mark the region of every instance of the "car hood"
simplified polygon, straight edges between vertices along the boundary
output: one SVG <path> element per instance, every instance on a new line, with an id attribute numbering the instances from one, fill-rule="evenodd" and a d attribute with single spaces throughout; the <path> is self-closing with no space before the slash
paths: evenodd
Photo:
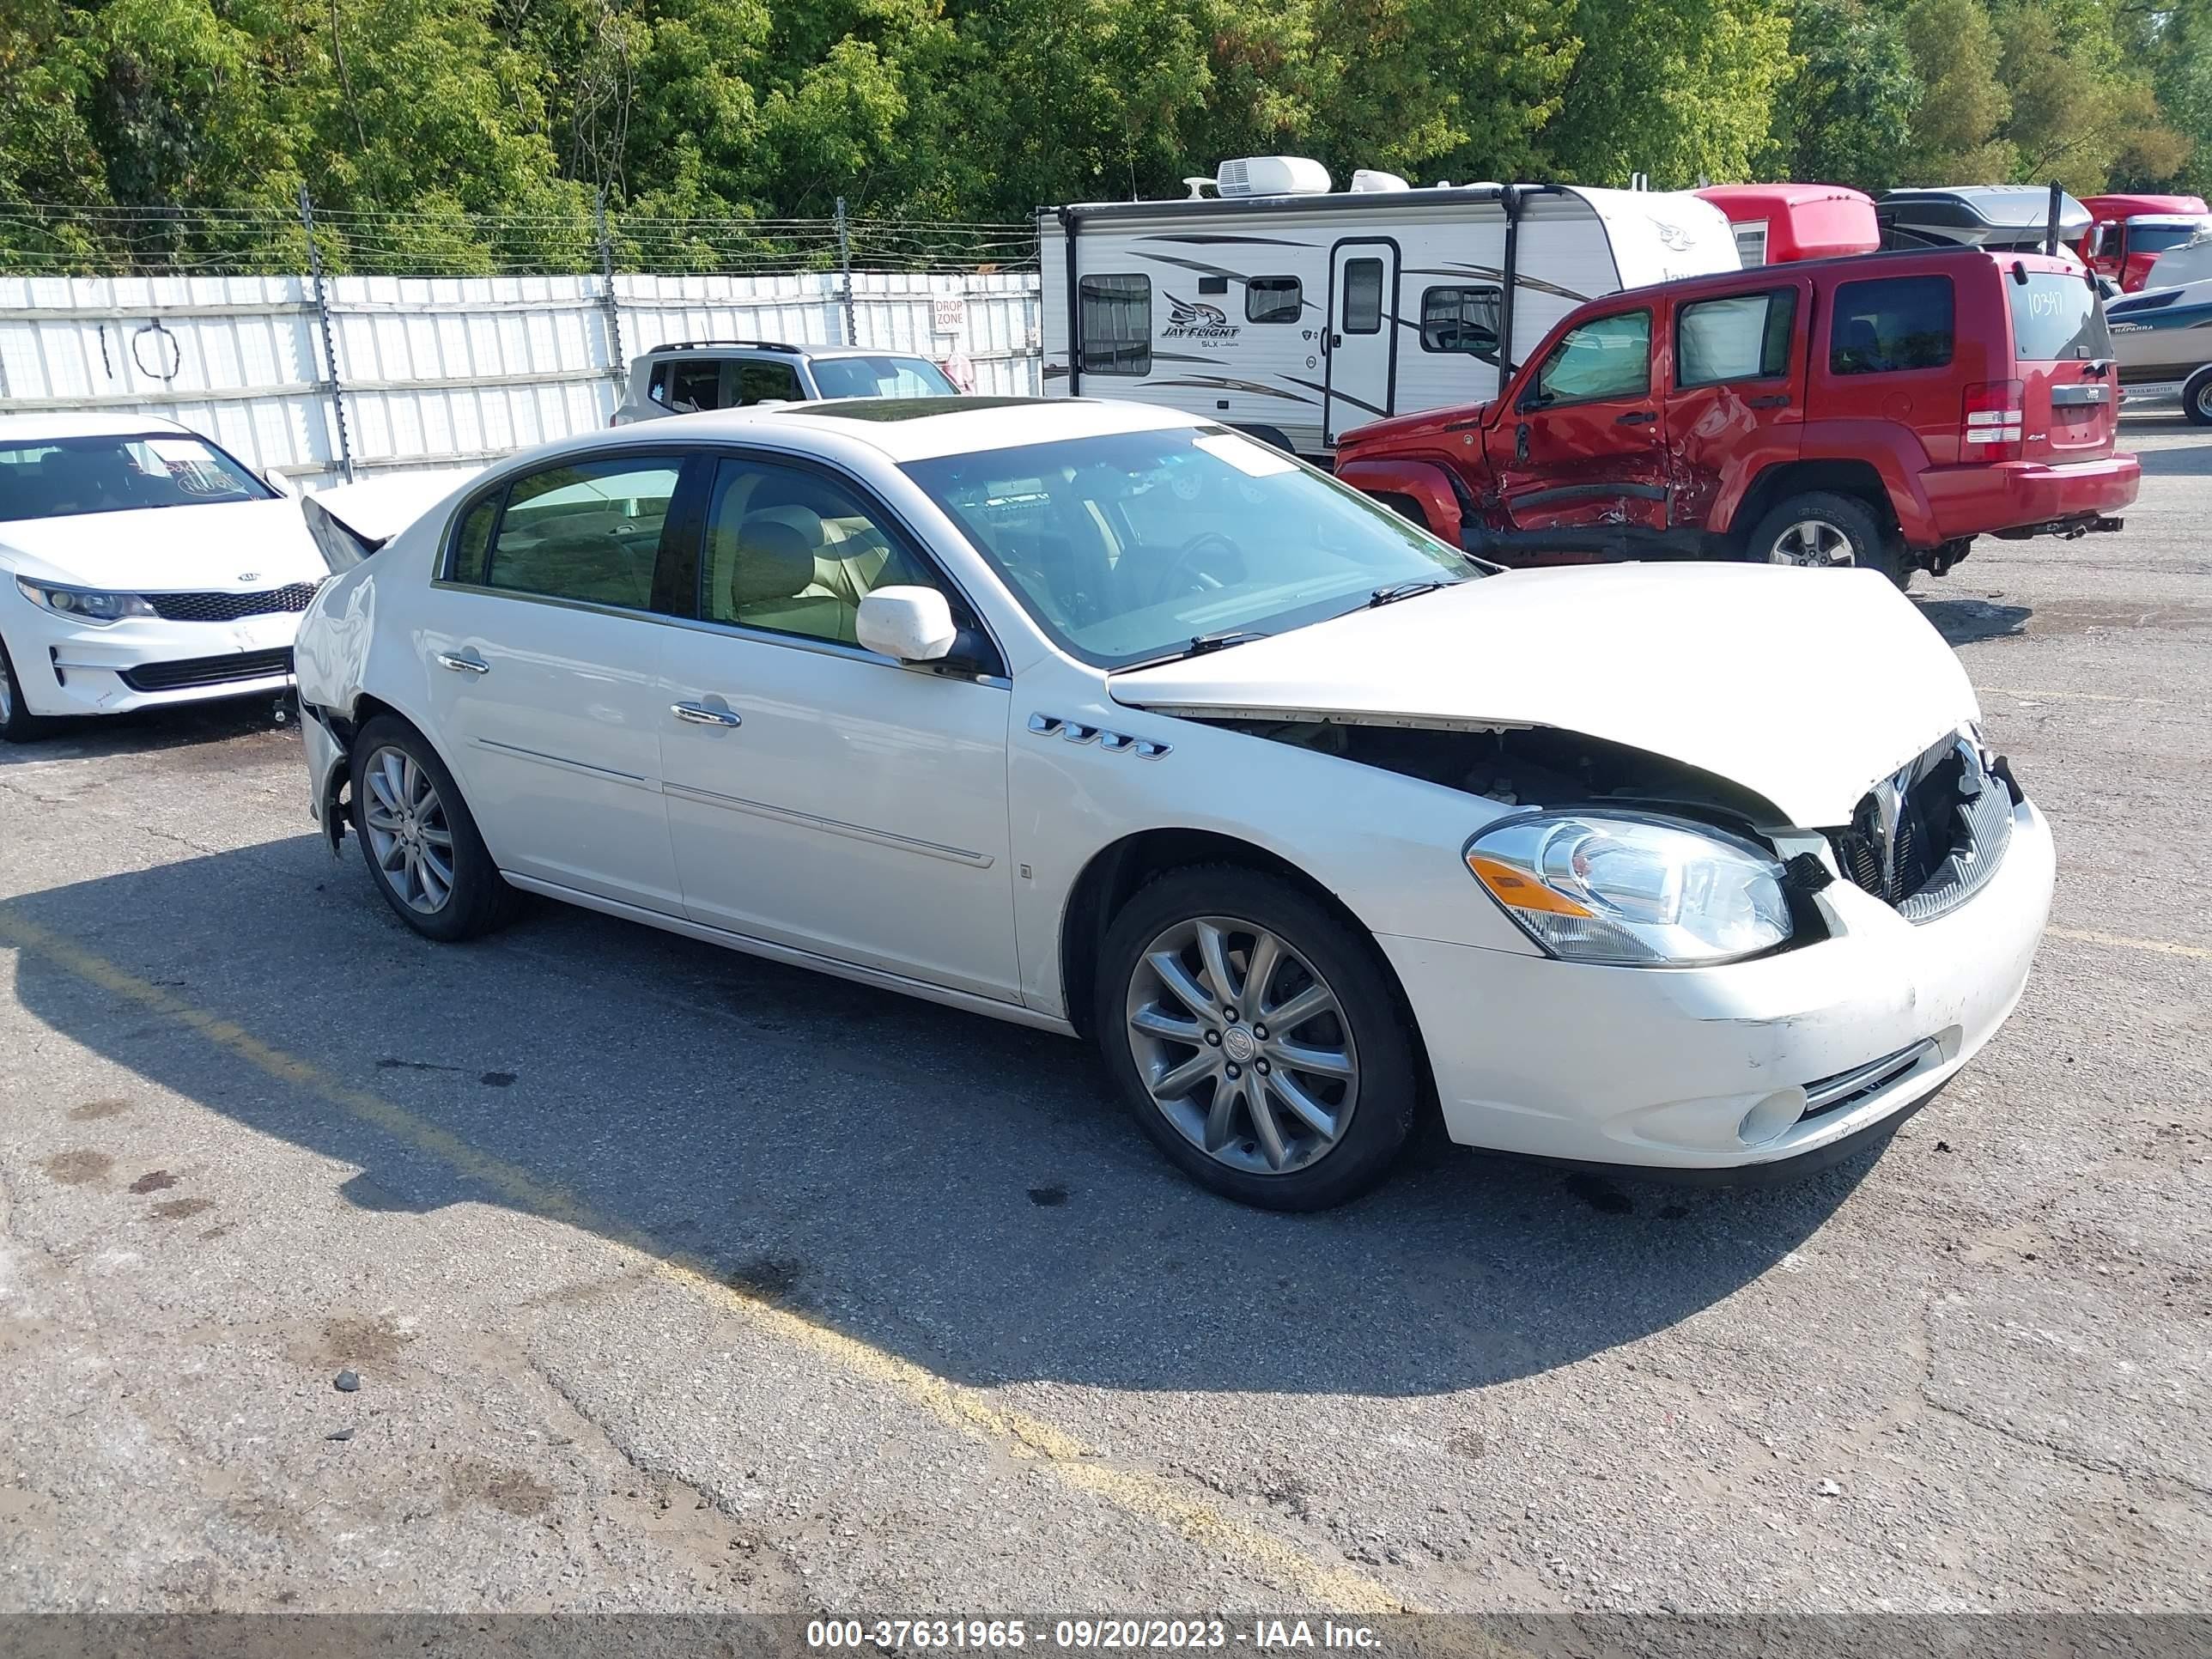
<path id="1" fill-rule="evenodd" d="M 1506 573 L 1191 659 L 1112 675 L 1109 694 L 1121 704 L 1195 716 L 1274 715 L 1425 725 L 1557 728 L 1668 757 L 1752 789 L 1802 828 L 1844 824 L 1868 788 L 1979 714 L 1966 674 L 1944 641 L 1892 584 L 1876 573 L 1717 564 L 1556 568 Z"/>
<path id="2" fill-rule="evenodd" d="M 19 574 L 67 585 L 118 592 L 249 591 L 321 579 L 329 570 L 309 535 L 296 500 L 278 498 L 267 501 L 216 503 L 0 522 L 0 548 Z"/>

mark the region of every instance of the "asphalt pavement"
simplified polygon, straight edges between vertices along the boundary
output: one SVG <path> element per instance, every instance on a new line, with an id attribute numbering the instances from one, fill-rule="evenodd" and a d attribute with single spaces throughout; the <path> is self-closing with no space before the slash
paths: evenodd
<path id="1" fill-rule="evenodd" d="M 1776 1189 L 1675 1188 L 1484 1158 L 1432 1138 L 1378 1194 L 1316 1218 L 1249 1212 L 1192 1188 L 1126 1122 L 1084 1047 L 548 904 L 471 946 L 419 941 L 311 830 L 296 732 L 254 704 L 76 727 L 0 761 L 0 1609 L 1000 1611 L 1338 1609 L 1946 1611 L 2199 1608 L 2212 1545 L 2212 432 L 2130 415 L 2148 477 L 2121 535 L 1992 543 L 1915 594 L 1969 667 L 1994 741 L 2055 823 L 2061 857 L 2055 918 L 2020 1011 L 1984 1054 L 1881 1153 Z"/>

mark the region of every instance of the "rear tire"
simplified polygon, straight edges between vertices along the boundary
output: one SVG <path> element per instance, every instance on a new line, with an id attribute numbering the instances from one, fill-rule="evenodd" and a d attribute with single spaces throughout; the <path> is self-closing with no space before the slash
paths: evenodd
<path id="1" fill-rule="evenodd" d="M 1910 574 L 1900 540 L 1871 507 L 1861 499 L 1829 491 L 1810 491 L 1789 498 L 1765 513 L 1752 531 L 1745 544 L 1745 555 L 1751 562 L 1787 565 L 1871 568 L 1881 572 L 1901 590 L 1909 584 Z"/>
<path id="2" fill-rule="evenodd" d="M 46 734 L 46 721 L 28 710 L 3 641 L 0 642 L 0 741 L 25 744 Z"/>
<path id="3" fill-rule="evenodd" d="M 353 825 L 374 884 L 393 910 L 413 931 L 439 942 L 457 942 L 491 931 L 510 918 L 517 896 L 500 875 L 451 774 L 428 741 L 406 721 L 386 714 L 369 720 L 356 736 L 350 755 Z"/>
<path id="4" fill-rule="evenodd" d="M 2185 416 L 2191 423 L 2202 426 L 2212 426 L 2212 365 L 2198 369 L 2185 383 L 2181 396 L 2183 410 Z"/>
<path id="5" fill-rule="evenodd" d="M 1170 872 L 1151 881 L 1115 916 L 1102 946 L 1093 1025 L 1109 1072 L 1144 1131 L 1188 1176 L 1218 1194 L 1261 1208 L 1307 1212 L 1342 1203 L 1377 1184 L 1405 1147 L 1423 1096 L 1416 1039 L 1373 943 L 1309 895 L 1275 877 L 1231 866 L 1199 866 Z M 1224 991 L 1206 965 L 1210 956 L 1229 983 Z"/>

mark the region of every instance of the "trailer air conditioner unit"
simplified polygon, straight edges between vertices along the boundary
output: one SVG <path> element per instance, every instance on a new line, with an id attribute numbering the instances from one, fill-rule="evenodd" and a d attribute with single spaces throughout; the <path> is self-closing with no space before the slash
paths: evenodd
<path id="1" fill-rule="evenodd" d="M 1224 198 L 1237 198 L 1327 194 L 1332 188 L 1332 179 L 1325 166 L 1310 158 L 1290 156 L 1262 156 L 1235 159 L 1220 163 L 1216 174 L 1216 193 Z"/>
<path id="2" fill-rule="evenodd" d="M 1356 193 L 1401 191 L 1411 189 L 1409 183 L 1401 176 L 1384 171 L 1362 168 L 1355 170 L 1350 184 L 1350 191 Z"/>

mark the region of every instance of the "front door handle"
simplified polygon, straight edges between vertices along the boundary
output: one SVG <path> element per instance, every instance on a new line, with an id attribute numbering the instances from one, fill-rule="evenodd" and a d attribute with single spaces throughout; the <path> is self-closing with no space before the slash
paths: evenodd
<path id="1" fill-rule="evenodd" d="M 690 723 L 729 728 L 738 727 L 743 723 L 738 714 L 726 708 L 714 708 L 698 702 L 681 702 L 672 705 L 671 712 L 679 720 Z"/>
<path id="2" fill-rule="evenodd" d="M 1787 394 L 1769 394 L 1750 398 L 1747 401 L 1747 407 L 1757 409 L 1767 409 L 1786 407 L 1791 400 Z"/>
<path id="3" fill-rule="evenodd" d="M 489 672 L 489 665 L 472 649 L 459 653 L 438 652 L 434 658 L 440 665 L 450 671 L 480 675 Z"/>
<path id="4" fill-rule="evenodd" d="M 1650 423 L 1656 421 L 1656 413 L 1648 410 L 1627 412 L 1617 417 L 1616 424 L 1626 425 L 1637 425 Z"/>

